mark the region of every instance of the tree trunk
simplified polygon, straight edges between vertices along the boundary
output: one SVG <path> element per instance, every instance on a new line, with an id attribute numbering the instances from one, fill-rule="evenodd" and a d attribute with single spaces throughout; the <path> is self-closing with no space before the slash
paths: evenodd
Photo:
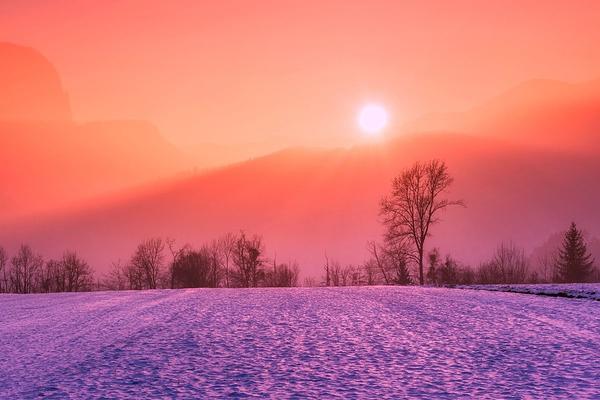
<path id="1" fill-rule="evenodd" d="M 423 256 L 423 250 L 422 246 L 419 250 L 419 283 L 422 287 L 424 284 L 424 275 Z"/>

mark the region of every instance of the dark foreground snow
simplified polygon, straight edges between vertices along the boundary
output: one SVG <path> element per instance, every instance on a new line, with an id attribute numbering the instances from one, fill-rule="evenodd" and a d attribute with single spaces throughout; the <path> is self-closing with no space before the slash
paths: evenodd
<path id="1" fill-rule="evenodd" d="M 479 290 L 498 291 L 538 295 L 557 297 L 578 298 L 594 300 L 600 301 L 600 283 L 581 283 L 577 284 L 503 284 L 481 285 L 465 285 L 458 288 Z"/>
<path id="2" fill-rule="evenodd" d="M 0 398 L 95 398 L 106 397 L 163 398 L 271 396 L 277 398 L 333 397 L 346 398 L 395 398 L 408 396 L 436 398 L 509 398 L 520 397 L 547 398 L 600 398 L 600 301 L 544 297 L 482 291 L 424 288 L 377 287 L 327 289 L 188 290 L 37 295 L 0 295 Z"/>

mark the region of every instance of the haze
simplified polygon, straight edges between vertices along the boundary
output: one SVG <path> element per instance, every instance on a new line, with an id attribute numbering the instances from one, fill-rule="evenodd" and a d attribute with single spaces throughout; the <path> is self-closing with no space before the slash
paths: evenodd
<path id="1" fill-rule="evenodd" d="M 362 140 L 355 122 L 355 112 L 367 101 L 383 102 L 391 110 L 395 127 L 428 112 L 464 110 L 526 79 L 546 78 L 576 82 L 599 77 L 600 3 L 592 1 L 524 1 L 509 7 L 503 1 L 402 1 L 328 1 L 324 2 L 282 1 L 245 2 L 149 1 L 110 2 L 101 4 L 27 0 L 0 4 L 0 39 L 32 47 L 46 56 L 58 69 L 76 120 L 133 119 L 151 121 L 165 138 L 194 154 L 211 158 L 209 164 L 247 158 L 292 145 L 345 146 Z M 204 144 L 220 145 L 207 155 Z"/>
<path id="2" fill-rule="evenodd" d="M 464 199 L 468 208 L 447 211 L 429 243 L 469 264 L 478 265 L 503 241 L 514 241 L 529 253 L 575 221 L 592 237 L 600 235 L 599 191 L 600 171 L 600 28 L 599 2 L 525 2 L 510 8 L 502 2 L 259 2 L 106 2 L 100 6 L 87 2 L 20 1 L 0 4 L 0 223 L 0 244 L 12 252 L 23 242 L 51 258 L 68 249 L 75 249 L 102 273 L 117 259 L 127 260 L 140 241 L 152 236 L 168 237 L 196 246 L 224 233 L 242 230 L 263 235 L 269 256 L 298 261 L 304 274 L 319 276 L 325 253 L 343 263 L 362 264 L 367 256 L 366 242 L 381 239 L 379 200 L 390 188 L 391 179 L 416 160 L 443 159 L 455 180 L 451 195 Z M 358 112 L 369 103 L 384 107 L 387 125 L 372 136 L 359 126 Z"/>

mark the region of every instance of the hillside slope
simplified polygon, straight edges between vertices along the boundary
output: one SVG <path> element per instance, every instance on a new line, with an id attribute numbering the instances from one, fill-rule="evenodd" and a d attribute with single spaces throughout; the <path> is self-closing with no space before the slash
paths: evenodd
<path id="1" fill-rule="evenodd" d="M 48 210 L 107 193 L 111 193 L 176 174 L 193 166 L 194 160 L 176 148 L 162 137 L 152 124 L 142 121 L 101 121 L 81 123 L 73 121 L 67 91 L 63 88 L 58 72 L 49 60 L 32 48 L 0 42 L 0 221 L 26 214 Z"/>
<path id="2" fill-rule="evenodd" d="M 408 131 L 426 131 L 447 130 L 494 137 L 522 144 L 554 149 L 570 149 L 587 152 L 600 150 L 600 80 L 573 84 L 557 81 L 538 79 L 524 82 L 497 96 L 464 112 L 431 114 L 406 124 L 404 128 Z"/>
<path id="3" fill-rule="evenodd" d="M 139 241 L 150 236 L 170 236 L 195 245 L 228 231 L 246 230 L 263 234 L 268 246 L 268 255 L 299 260 L 306 274 L 319 275 L 325 254 L 342 262 L 359 263 L 366 257 L 365 242 L 379 238 L 378 205 L 380 198 L 388 191 L 392 177 L 416 160 L 439 158 L 446 161 L 455 180 L 450 196 L 464 199 L 468 207 L 449 210 L 443 217 L 443 222 L 433 229 L 432 245 L 437 245 L 468 263 L 476 263 L 489 255 L 501 240 L 512 240 L 529 248 L 544 241 L 550 233 L 561 230 L 572 220 L 579 221 L 582 227 L 594 235 L 600 225 L 600 213 L 596 212 L 600 194 L 596 182 L 600 180 L 600 159 L 576 154 L 564 154 L 518 147 L 489 139 L 447 134 L 410 136 L 376 146 L 367 146 L 344 150 L 321 150 L 299 149 L 285 151 L 190 178 L 173 181 L 92 206 L 29 221 L 22 221 L 0 233 L 0 243 L 13 247 L 25 240 L 46 254 L 57 254 L 65 248 L 77 249 L 101 270 L 117 259 L 129 256 Z"/>

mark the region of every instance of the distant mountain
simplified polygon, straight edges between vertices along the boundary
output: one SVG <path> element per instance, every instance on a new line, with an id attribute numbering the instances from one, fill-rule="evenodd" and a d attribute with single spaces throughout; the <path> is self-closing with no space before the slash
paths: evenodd
<path id="1" fill-rule="evenodd" d="M 187 153 L 194 157 L 194 165 L 198 168 L 203 169 L 219 167 L 263 156 L 282 149 L 281 146 L 273 143 L 281 143 L 281 140 L 274 140 L 270 143 L 266 141 L 254 142 L 249 142 L 237 144 L 220 144 L 208 142 L 191 143 L 179 146 Z"/>
<path id="2" fill-rule="evenodd" d="M 600 161 L 598 157 L 564 154 L 508 144 L 499 140 L 452 134 L 423 134 L 403 137 L 385 144 L 342 150 L 291 149 L 191 178 L 169 182 L 140 193 L 132 193 L 102 204 L 11 226 L 0 234 L 0 242 L 15 247 L 20 241 L 28 241 L 42 252 L 51 255 L 68 248 L 76 248 L 99 269 L 105 269 L 111 260 L 128 257 L 138 241 L 151 236 L 170 236 L 197 245 L 224 232 L 242 229 L 263 234 L 271 257 L 276 253 L 279 259 L 298 259 L 307 274 L 319 276 L 324 255 L 344 262 L 359 263 L 366 257 L 365 241 L 379 238 L 378 201 L 389 189 L 391 178 L 416 160 L 439 158 L 446 160 L 456 181 L 450 196 L 464 199 L 469 207 L 449 210 L 440 225 L 434 228 L 431 243 L 469 263 L 476 263 L 490 255 L 500 241 L 511 240 L 530 249 L 544 241 L 550 233 L 562 229 L 573 219 L 585 229 L 596 234 L 600 231 L 599 199 Z"/>
<path id="3" fill-rule="evenodd" d="M 72 121 L 68 98 L 61 85 L 58 73 L 48 60 L 31 48 L 0 42 L 0 221 L 23 214 L 48 210 L 100 195 L 117 191 L 173 175 L 190 168 L 194 164 L 192 158 L 182 153 L 162 137 L 154 126 L 144 121 L 101 121 L 80 124 Z"/>
<path id="4" fill-rule="evenodd" d="M 50 112 L 42 101 L 26 120 L 12 117 L 25 114 L 13 110 L 2 115 L 12 115 L 0 121 L 0 243 L 11 251 L 25 241 L 47 256 L 57 256 L 66 248 L 76 249 L 101 271 L 118 258 L 127 258 L 140 240 L 152 236 L 169 236 L 196 245 L 225 232 L 243 229 L 265 235 L 269 256 L 300 261 L 306 274 L 319 276 L 325 254 L 344 263 L 360 263 L 366 256 L 365 241 L 379 238 L 378 207 L 380 198 L 388 191 L 392 177 L 417 160 L 439 158 L 446 161 L 455 180 L 451 196 L 464 199 L 469 207 L 449 210 L 433 231 L 432 244 L 468 263 L 476 263 L 489 256 L 500 241 L 511 240 L 530 249 L 540 245 L 552 232 L 563 230 L 572 220 L 592 235 L 600 236 L 600 145 L 598 133 L 600 109 L 599 82 L 571 85 L 548 81 L 531 81 L 465 113 L 430 116 L 408 126 L 413 131 L 376 145 L 364 145 L 346 149 L 290 149 L 191 176 L 176 173 L 197 164 L 164 140 L 153 126 L 145 122 L 119 121 L 78 124 L 71 122 L 66 107 Z M 60 105 L 62 89 L 51 91 Z M 50 73 L 46 87 L 57 86 Z M 22 215 L 35 211 L 40 212 L 29 219 Z M 63 206 L 62 211 L 48 211 Z M 53 119 L 47 115 L 63 115 Z"/>
<path id="5" fill-rule="evenodd" d="M 57 123 L 0 122 L 0 181 L 3 187 L 0 199 L 0 219 L 31 212 L 47 210 L 74 202 L 172 176 L 191 166 L 191 160 L 168 142 L 162 138 L 154 126 L 143 121 L 108 121 L 79 124 L 69 122 Z"/>
<path id="6" fill-rule="evenodd" d="M 8 43 L 0 42 L 0 120 L 23 121 L 66 121 L 71 119 L 71 111 L 67 94 L 62 87 L 59 75 L 54 67 L 43 55 L 31 48 Z"/>
<path id="7" fill-rule="evenodd" d="M 589 151 L 591 146 L 596 150 L 600 148 L 600 80 L 573 84 L 549 80 L 532 80 L 523 83 L 496 97 L 467 111 L 460 113 L 449 113 L 431 114 L 406 124 L 404 128 L 408 131 L 437 131 L 442 130 L 492 136 L 519 143 L 551 148 Z"/>

